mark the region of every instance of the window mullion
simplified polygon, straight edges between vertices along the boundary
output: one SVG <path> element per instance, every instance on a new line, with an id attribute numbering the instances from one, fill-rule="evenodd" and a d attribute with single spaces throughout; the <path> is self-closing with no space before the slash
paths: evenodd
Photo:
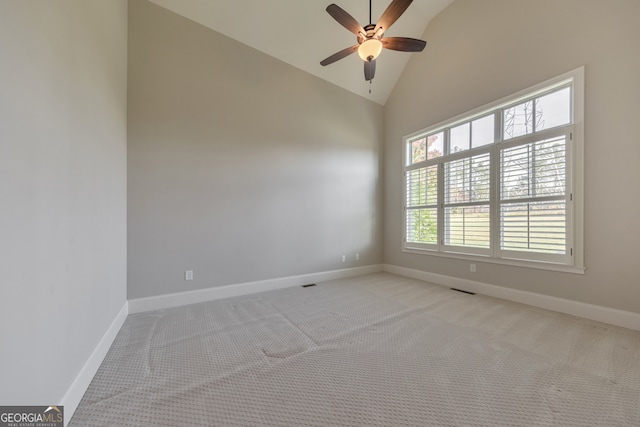
<path id="1" fill-rule="evenodd" d="M 504 136 L 504 108 L 496 109 L 495 126 L 495 142 L 492 147 L 490 155 L 491 161 L 491 193 L 490 198 L 491 209 L 490 213 L 491 247 L 492 256 L 496 258 L 500 258 L 500 242 L 501 238 L 500 215 L 500 196 L 501 184 L 500 155 L 500 144 L 503 140 Z"/>
<path id="2" fill-rule="evenodd" d="M 576 228 L 577 223 L 574 219 L 575 205 L 575 200 L 574 193 L 576 190 L 574 186 L 575 181 L 574 178 L 575 168 L 574 158 L 575 160 L 574 145 L 574 141 L 573 136 L 575 132 L 573 124 L 568 132 L 566 142 L 565 169 L 566 176 L 565 181 L 565 197 L 567 209 L 567 217 L 571 219 L 570 224 L 567 228 L 566 251 L 570 254 L 572 264 L 575 264 L 575 253 L 574 249 L 576 246 L 575 235 L 576 237 Z"/>
<path id="3" fill-rule="evenodd" d="M 445 188 L 444 175 L 444 162 L 440 159 L 438 166 L 438 176 L 437 180 L 438 184 L 437 197 L 438 210 L 437 219 L 437 227 L 438 250 L 443 252 L 444 238 L 444 230 L 445 226 L 444 211 L 444 192 Z M 445 135 L 445 144 L 447 139 Z"/>
<path id="4" fill-rule="evenodd" d="M 497 145 L 494 145 L 490 153 L 490 237 L 491 235 L 490 241 L 492 256 L 495 257 L 499 257 L 500 237 L 501 233 L 500 226 L 500 166 L 499 155 L 500 151 Z"/>

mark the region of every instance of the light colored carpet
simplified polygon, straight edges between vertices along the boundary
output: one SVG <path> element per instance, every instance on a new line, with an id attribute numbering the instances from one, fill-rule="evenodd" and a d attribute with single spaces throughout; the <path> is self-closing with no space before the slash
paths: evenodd
<path id="1" fill-rule="evenodd" d="M 640 426 L 640 332 L 479 295 L 472 296 L 411 279 L 382 273 L 322 283 L 310 288 L 299 287 L 129 316 L 71 421 L 70 426 L 556 426 Z"/>

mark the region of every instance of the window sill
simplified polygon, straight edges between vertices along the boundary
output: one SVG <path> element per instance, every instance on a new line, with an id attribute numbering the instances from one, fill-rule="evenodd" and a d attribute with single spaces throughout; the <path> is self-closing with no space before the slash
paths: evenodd
<path id="1" fill-rule="evenodd" d="M 403 247 L 401 252 L 453 259 L 477 262 L 501 265 L 542 270 L 561 272 L 575 274 L 585 274 L 586 268 L 584 267 L 566 265 L 547 262 L 510 259 L 502 259 L 479 255 L 466 254 L 446 252 L 441 252 L 434 250 Z"/>

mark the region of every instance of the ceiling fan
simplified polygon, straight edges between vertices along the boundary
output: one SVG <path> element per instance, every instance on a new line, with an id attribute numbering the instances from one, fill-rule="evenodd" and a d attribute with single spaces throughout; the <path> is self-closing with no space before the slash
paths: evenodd
<path id="1" fill-rule="evenodd" d="M 384 34 L 388 29 L 404 12 L 414 0 L 393 0 L 383 13 L 377 24 L 371 24 L 371 0 L 370 1 L 369 24 L 363 27 L 348 13 L 335 4 L 331 4 L 325 9 L 337 22 L 356 35 L 358 44 L 339 51 L 320 62 L 322 66 L 331 64 L 357 51 L 359 55 L 364 61 L 364 70 L 365 80 L 370 82 L 374 78 L 376 66 L 376 59 L 380 54 L 383 48 L 406 52 L 421 52 L 426 45 L 426 41 L 412 38 L 400 37 L 384 37 Z"/>

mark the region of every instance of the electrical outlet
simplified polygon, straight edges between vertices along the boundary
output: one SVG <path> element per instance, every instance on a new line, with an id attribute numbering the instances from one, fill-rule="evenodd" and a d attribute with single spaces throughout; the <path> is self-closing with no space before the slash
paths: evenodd
<path id="1" fill-rule="evenodd" d="M 476 264 L 472 264 L 474 263 L 470 264 L 470 272 L 476 272 Z"/>
<path id="2" fill-rule="evenodd" d="M 346 262 L 346 255 L 343 254 L 341 258 L 341 259 L 343 263 Z"/>
<path id="3" fill-rule="evenodd" d="M 360 254 L 358 253 L 356 253 L 355 257 L 356 261 L 359 261 L 360 259 Z"/>
<path id="4" fill-rule="evenodd" d="M 193 270 L 186 270 L 185 273 L 185 281 L 192 281 L 193 279 Z"/>

